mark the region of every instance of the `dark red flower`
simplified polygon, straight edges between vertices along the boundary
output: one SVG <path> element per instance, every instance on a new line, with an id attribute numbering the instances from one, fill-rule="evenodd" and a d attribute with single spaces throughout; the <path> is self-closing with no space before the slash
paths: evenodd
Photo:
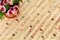
<path id="1" fill-rule="evenodd" d="M 3 4 L 5 5 L 8 4 L 8 0 L 3 0 Z"/>
<path id="2" fill-rule="evenodd" d="M 4 2 L 0 1 L 0 5 L 3 5 L 3 3 Z"/>
<path id="3" fill-rule="evenodd" d="M 18 12 L 17 11 L 13 9 L 12 11 L 10 8 L 6 14 L 5 12 L 5 16 L 9 18 L 13 18 L 17 16 L 18 14 Z"/>
<path id="4" fill-rule="evenodd" d="M 16 10 L 18 10 L 18 6 L 16 4 L 13 8 Z"/>
<path id="5" fill-rule="evenodd" d="M 6 9 L 2 4 L 0 7 L 0 11 L 5 12 L 6 10 Z"/>

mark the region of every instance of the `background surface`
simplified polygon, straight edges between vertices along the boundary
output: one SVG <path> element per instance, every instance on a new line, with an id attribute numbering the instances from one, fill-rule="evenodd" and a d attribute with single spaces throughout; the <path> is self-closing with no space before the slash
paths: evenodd
<path id="1" fill-rule="evenodd" d="M 24 2 L 19 4 L 20 8 L 19 6 L 20 11 L 18 16 L 16 18 L 10 19 L 9 19 L 5 17 L 4 19 L 0 20 L 0 40 L 60 40 L 60 0 L 24 0 L 22 1 Z"/>

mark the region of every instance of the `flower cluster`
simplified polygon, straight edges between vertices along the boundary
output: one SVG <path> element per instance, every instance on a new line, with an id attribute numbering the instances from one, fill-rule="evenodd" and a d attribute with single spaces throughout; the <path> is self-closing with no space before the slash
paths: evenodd
<path id="1" fill-rule="evenodd" d="M 0 17 L 1 19 L 3 15 L 4 15 L 9 18 L 13 18 L 17 16 L 19 11 L 18 8 L 18 3 L 22 0 L 16 0 L 18 1 L 14 0 L 1 0 L 0 3 Z"/>

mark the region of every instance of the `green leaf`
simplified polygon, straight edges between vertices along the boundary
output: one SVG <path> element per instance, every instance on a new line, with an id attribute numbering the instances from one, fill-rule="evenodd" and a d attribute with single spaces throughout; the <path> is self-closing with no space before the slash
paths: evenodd
<path id="1" fill-rule="evenodd" d="M 9 7 L 9 5 L 4 5 L 6 9 L 6 13 L 8 11 Z"/>
<path id="2" fill-rule="evenodd" d="M 1 20 L 4 15 L 4 12 L 1 12 L 0 10 L 0 18 Z"/>
<path id="3" fill-rule="evenodd" d="M 17 4 L 18 3 L 23 1 L 21 0 L 16 0 L 18 1 L 14 0 L 13 0 L 13 4 Z"/>
<path id="4" fill-rule="evenodd" d="M 22 0 L 19 1 L 22 2 Z"/>

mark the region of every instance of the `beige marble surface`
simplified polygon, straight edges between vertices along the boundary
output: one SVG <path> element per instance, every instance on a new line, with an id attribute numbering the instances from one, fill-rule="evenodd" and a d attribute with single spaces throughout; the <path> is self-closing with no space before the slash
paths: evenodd
<path id="1" fill-rule="evenodd" d="M 0 20 L 0 40 L 60 40 L 60 28 L 59 30 L 60 26 L 59 28 L 60 24 L 60 20 L 58 20 L 60 17 L 60 0 L 23 0 L 23 3 L 20 3 L 20 7 L 19 10 L 20 8 L 20 13 L 19 14 L 16 18 L 10 19 L 9 19 L 5 17 L 4 19 Z"/>

